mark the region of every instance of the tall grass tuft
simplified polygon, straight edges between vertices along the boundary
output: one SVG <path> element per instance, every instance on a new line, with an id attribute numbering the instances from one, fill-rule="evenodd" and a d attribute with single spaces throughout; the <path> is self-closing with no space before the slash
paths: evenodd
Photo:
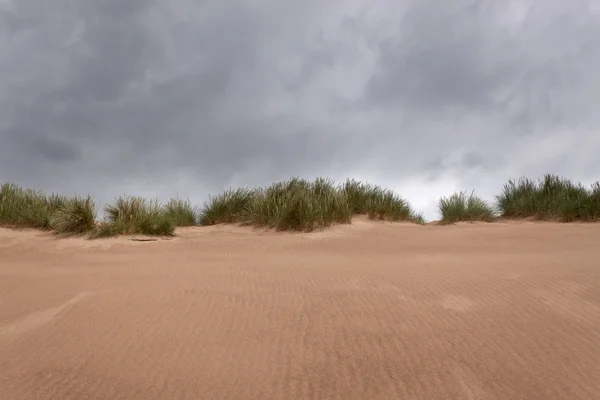
<path id="1" fill-rule="evenodd" d="M 193 206 L 189 200 L 184 200 L 177 198 L 171 198 L 164 207 L 164 211 L 167 217 L 172 221 L 175 226 L 184 227 L 196 225 L 198 216 L 198 212 L 197 208 Z"/>
<path id="2" fill-rule="evenodd" d="M 242 214 L 242 222 L 253 226 L 273 228 L 281 231 L 285 230 L 310 232 L 315 229 L 330 226 L 335 223 L 350 223 L 352 213 L 347 198 L 344 193 L 336 189 L 332 181 L 320 178 L 312 182 L 302 179 L 294 178 L 288 181 L 276 183 L 264 189 L 260 189 L 256 191 L 252 200 Z"/>
<path id="3" fill-rule="evenodd" d="M 127 233 L 127 228 L 123 224 L 123 223 L 105 220 L 98 222 L 96 229 L 90 233 L 90 238 L 94 239 L 107 238 L 116 236 Z"/>
<path id="4" fill-rule="evenodd" d="M 252 190 L 244 189 L 228 190 L 208 201 L 200 218 L 201 225 L 210 225 L 218 223 L 237 223 L 280 230 L 303 231 L 307 232 L 341 223 L 350 223 L 353 215 L 365 214 L 374 219 L 384 219 L 396 221 L 406 220 L 421 223 L 423 222 L 422 216 L 414 212 L 406 201 L 392 192 L 376 186 L 350 180 L 340 186 L 331 180 L 320 177 L 313 181 L 297 178 L 293 178 L 286 181 L 274 183 L 267 187 Z"/>
<path id="5" fill-rule="evenodd" d="M 366 214 L 371 219 L 398 221 L 408 221 L 423 224 L 424 222 L 422 215 L 415 212 L 407 201 L 392 191 L 382 188 L 378 186 L 353 180 L 347 180 L 341 186 L 341 190 L 346 196 L 350 205 L 353 214 Z"/>
<path id="6" fill-rule="evenodd" d="M 0 224 L 6 226 L 21 228 L 34 228 L 46 230 L 51 229 L 50 222 L 52 214 L 58 209 L 65 205 L 68 199 L 64 196 L 55 195 L 47 196 L 44 192 L 28 189 L 24 189 L 13 183 L 6 183 L 0 186 Z"/>
<path id="7" fill-rule="evenodd" d="M 236 189 L 229 189 L 214 197 L 210 197 L 208 201 L 204 203 L 204 209 L 201 214 L 199 221 L 201 225 L 213 225 L 223 223 L 234 223 L 241 222 L 242 214 L 248 207 L 255 194 L 252 190 L 242 188 Z"/>
<path id="8" fill-rule="evenodd" d="M 154 200 L 149 202 L 145 199 L 141 197 L 130 196 L 116 198 L 113 204 L 107 205 L 104 210 L 107 217 L 107 221 L 99 225 L 99 232 L 95 235 L 99 237 L 104 237 L 117 234 L 138 234 L 164 236 L 170 236 L 174 235 L 175 224 L 158 201 Z"/>
<path id="9" fill-rule="evenodd" d="M 353 214 L 368 214 L 369 210 L 369 204 L 381 198 L 384 194 L 384 190 L 378 186 L 348 179 L 345 183 L 341 185 L 341 189 L 347 196 Z"/>
<path id="10" fill-rule="evenodd" d="M 95 204 L 89 195 L 87 198 L 75 197 L 70 199 L 55 211 L 52 215 L 50 221 L 50 225 L 53 230 L 60 234 L 77 235 L 87 234 L 93 232 L 96 228 L 96 215 Z"/>
<path id="11" fill-rule="evenodd" d="M 439 200 L 438 207 L 442 218 L 440 222 L 448 224 L 464 221 L 472 222 L 477 221 L 490 222 L 495 219 L 495 212 L 492 206 L 472 192 L 469 196 L 466 192 L 455 193 L 448 197 L 444 197 Z"/>
<path id="12" fill-rule="evenodd" d="M 503 192 L 495 198 L 502 217 L 509 218 L 532 218 L 540 220 L 555 220 L 564 222 L 577 221 L 597 221 L 600 217 L 600 183 L 595 183 L 589 190 L 580 183 L 575 183 L 555 175 L 547 174 L 537 182 L 524 177 L 516 181 L 510 180 L 503 188 Z"/>
<path id="13" fill-rule="evenodd" d="M 416 213 L 412 209 L 407 201 L 393 192 L 385 190 L 379 197 L 369 199 L 366 205 L 368 218 L 373 219 L 395 221 L 408 221 L 423 224 L 424 222 L 422 215 Z"/>

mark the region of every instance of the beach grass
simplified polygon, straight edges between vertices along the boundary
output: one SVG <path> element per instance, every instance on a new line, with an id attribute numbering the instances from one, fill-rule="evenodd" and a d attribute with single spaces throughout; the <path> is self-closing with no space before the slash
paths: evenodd
<path id="1" fill-rule="evenodd" d="M 69 199 L 61 206 L 54 211 L 50 217 L 50 228 L 59 234 L 72 235 L 84 235 L 93 232 L 96 228 L 96 211 L 94 201 L 89 197 L 74 197 Z"/>
<path id="2" fill-rule="evenodd" d="M 600 217 L 600 184 L 597 182 L 588 188 L 580 183 L 576 183 L 556 175 L 547 174 L 537 181 L 524 177 L 517 181 L 511 180 L 504 185 L 502 193 L 496 197 L 497 204 L 501 217 L 511 219 L 532 218 L 538 220 L 552 220 L 565 222 L 578 221 L 598 221 Z"/>
<path id="3" fill-rule="evenodd" d="M 423 216 L 413 209 L 409 202 L 395 192 L 380 186 L 349 179 L 339 185 L 327 178 L 318 178 L 312 181 L 297 177 L 258 188 L 232 188 L 210 198 L 200 210 L 189 201 L 174 197 L 165 203 L 136 196 L 120 196 L 103 208 L 103 217 L 97 218 L 96 208 L 92 197 L 71 197 L 23 188 L 14 183 L 0 184 L 0 226 L 15 228 L 34 228 L 66 235 L 87 235 L 90 239 L 133 234 L 159 236 L 174 236 L 175 228 L 199 225 L 238 224 L 281 231 L 295 231 L 308 232 L 338 224 L 349 224 L 356 215 L 364 215 L 373 220 L 402 221 L 424 224 Z M 506 183 L 493 204 L 472 193 L 460 192 L 439 199 L 438 207 L 443 225 L 464 221 L 494 221 L 498 219 L 518 219 L 529 218 L 564 222 L 600 220 L 600 182 L 588 187 L 555 175 L 547 174 L 537 181 L 524 177 Z"/>
<path id="4" fill-rule="evenodd" d="M 313 181 L 297 178 L 278 182 L 266 187 L 254 189 L 229 189 L 209 200 L 200 219 L 201 224 L 208 225 L 220 223 L 236 223 L 285 231 L 303 231 L 308 232 L 338 224 L 350 223 L 353 216 L 363 214 L 372 219 L 423 223 L 423 218 L 411 208 L 408 202 L 393 192 L 377 186 L 350 180 L 340 185 L 329 179 L 319 177 Z"/>
<path id="5" fill-rule="evenodd" d="M 171 198 L 164 206 L 164 212 L 167 218 L 171 219 L 171 220 L 176 227 L 187 227 L 196 225 L 198 222 L 199 210 L 188 200 L 181 199 L 176 197 L 177 198 Z"/>
<path id="6" fill-rule="evenodd" d="M 496 217 L 496 213 L 493 206 L 473 193 L 467 195 L 467 192 L 462 191 L 453 194 L 447 197 L 440 198 L 438 205 L 439 212 L 441 215 L 441 224 L 452 224 L 458 222 L 473 222 L 477 221 L 486 222 L 490 222 L 494 221 Z"/>
<path id="7" fill-rule="evenodd" d="M 100 229 L 102 230 L 101 236 L 108 236 L 109 233 L 120 234 L 136 234 L 158 236 L 173 236 L 176 224 L 167 210 L 161 204 L 158 200 L 148 200 L 142 197 L 136 196 L 122 196 L 115 199 L 113 203 L 106 206 L 104 210 L 106 218 Z"/>
<path id="8" fill-rule="evenodd" d="M 24 189 L 13 183 L 5 183 L 0 186 L 0 225 L 16 228 L 35 228 L 45 230 L 51 230 L 51 218 L 52 214 L 62 207 L 66 205 L 69 199 L 67 197 L 54 194 L 47 196 L 44 192 L 30 189 Z"/>

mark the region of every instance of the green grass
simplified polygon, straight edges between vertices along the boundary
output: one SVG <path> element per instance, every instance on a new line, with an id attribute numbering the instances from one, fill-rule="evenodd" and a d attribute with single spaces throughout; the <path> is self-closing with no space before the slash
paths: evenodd
<path id="1" fill-rule="evenodd" d="M 485 201 L 473 193 L 469 195 L 465 192 L 459 192 L 447 197 L 442 197 L 439 201 L 438 208 L 442 218 L 440 222 L 444 224 L 450 224 L 463 221 L 473 222 L 475 221 L 490 222 L 495 219 L 495 211 L 493 207 Z"/>
<path id="2" fill-rule="evenodd" d="M 177 198 L 172 198 L 164 205 L 164 211 L 166 215 L 173 223 L 176 227 L 185 227 L 197 225 L 198 213 L 197 208 L 193 206 L 189 200 L 184 200 Z"/>
<path id="3" fill-rule="evenodd" d="M 247 207 L 241 214 L 243 223 L 254 226 L 272 228 L 281 231 L 302 231 L 309 232 L 318 228 L 328 227 L 335 223 L 350 223 L 352 215 L 350 205 L 344 193 L 334 186 L 334 182 L 323 179 L 318 179 L 313 182 L 296 178 L 287 181 L 276 183 L 267 188 L 254 191 L 252 198 Z"/>
<path id="4" fill-rule="evenodd" d="M 273 183 L 269 186 L 253 189 L 229 189 L 216 196 L 211 196 L 200 211 L 187 200 L 172 198 L 165 204 L 139 197 L 125 196 L 117 198 L 104 208 L 104 217 L 98 221 L 93 200 L 89 197 L 69 197 L 22 188 L 12 182 L 0 185 L 0 226 L 41 229 L 68 235 L 87 235 L 91 239 L 126 234 L 172 236 L 177 226 L 211 225 L 223 223 L 235 223 L 284 231 L 302 231 L 307 232 L 337 224 L 350 223 L 355 215 L 365 215 L 372 219 L 424 223 L 423 217 L 414 211 L 406 200 L 392 191 L 379 186 L 348 179 L 341 184 L 321 177 L 313 181 L 295 178 L 286 181 Z M 511 219 L 530 218 L 568 222 L 573 221 L 600 221 L 600 183 L 587 187 L 555 175 L 548 175 L 537 181 L 526 178 L 508 182 L 496 199 L 495 205 L 491 205 L 472 193 L 459 192 L 438 201 L 443 224 L 464 221 L 492 221 L 499 217 Z"/>
<path id="5" fill-rule="evenodd" d="M 5 183 L 0 186 L 0 225 L 18 228 L 34 228 L 46 230 L 51 230 L 51 217 L 54 212 L 65 205 L 68 201 L 68 197 L 56 195 L 47 196 L 42 192 L 29 189 L 24 189 L 13 183 Z"/>
<path id="6" fill-rule="evenodd" d="M 90 233 L 90 238 L 94 239 L 107 238 L 116 236 L 124 234 L 127 230 L 127 229 L 122 222 L 107 221 L 106 220 L 97 222 L 96 229 Z"/>
<path id="7" fill-rule="evenodd" d="M 406 200 L 391 191 L 378 186 L 353 180 L 348 180 L 341 186 L 341 190 L 346 194 L 350 205 L 353 215 L 366 214 L 371 219 L 387 220 L 394 221 L 409 221 L 417 223 L 424 223 L 423 217 L 414 211 Z"/>
<path id="8" fill-rule="evenodd" d="M 104 237 L 117 234 L 137 234 L 161 236 L 172 236 L 176 225 L 169 213 L 157 200 L 147 201 L 145 198 L 133 196 L 123 196 L 115 199 L 113 203 L 106 206 L 104 210 L 106 215 L 106 220 L 99 227 L 99 232 L 95 235 L 98 237 Z"/>
<path id="9" fill-rule="evenodd" d="M 204 205 L 204 210 L 200 213 L 199 223 L 202 225 L 212 225 L 224 223 L 234 223 L 241 222 L 242 218 L 242 214 L 248 206 L 255 195 L 255 191 L 243 188 L 229 189 L 218 195 L 210 198 Z"/>
<path id="10" fill-rule="evenodd" d="M 122 197 L 115 199 L 114 203 L 105 207 L 106 219 L 102 221 L 97 221 L 94 201 L 89 197 L 68 197 L 53 194 L 49 196 L 40 191 L 22 188 L 12 182 L 0 185 L 0 226 L 15 228 L 33 228 L 51 231 L 65 235 L 87 235 L 91 238 L 107 237 L 123 234 L 137 234 L 167 236 L 173 235 L 175 226 L 188 226 L 196 223 L 196 211 L 187 200 L 173 199 L 163 206 L 157 201 L 151 201 L 138 197 Z"/>
<path id="11" fill-rule="evenodd" d="M 92 233 L 96 228 L 96 217 L 95 204 L 89 196 L 85 198 L 76 197 L 69 199 L 50 216 L 50 227 L 56 232 L 60 234 L 73 235 L 82 235 Z"/>
<path id="12" fill-rule="evenodd" d="M 236 223 L 285 231 L 310 231 L 342 223 L 350 223 L 353 215 L 364 214 L 373 219 L 379 219 L 395 221 L 408 221 L 423 223 L 422 216 L 414 212 L 406 201 L 392 192 L 376 186 L 350 180 L 340 186 L 330 180 L 318 177 L 315 181 L 293 178 L 287 181 L 274 183 L 268 187 L 251 190 L 247 189 L 230 189 L 217 196 L 210 199 L 206 204 L 200 219 L 200 224 L 207 225 L 222 223 Z"/>
<path id="13" fill-rule="evenodd" d="M 524 177 L 515 182 L 511 180 L 504 185 L 502 193 L 496 197 L 497 205 L 502 217 L 515 219 L 524 218 L 533 218 L 539 220 L 552 220 L 565 222 L 578 221 L 598 221 L 600 217 L 600 186 L 598 182 L 588 189 L 579 183 L 574 183 L 564 178 L 554 175 L 547 174 L 537 182 Z"/>

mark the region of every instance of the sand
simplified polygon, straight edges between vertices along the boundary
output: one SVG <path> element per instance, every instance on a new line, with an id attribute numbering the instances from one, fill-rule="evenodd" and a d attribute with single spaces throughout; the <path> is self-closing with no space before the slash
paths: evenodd
<path id="1" fill-rule="evenodd" d="M 55 238 L 45 233 L 0 229 L 0 400 L 124 399 L 257 400 L 497 399 L 502 400 L 600 399 L 600 224 L 510 223 L 423 226 L 357 221 L 354 225 L 311 234 L 280 234 L 226 226 L 182 229 L 173 240 L 136 241 L 123 238 L 95 241 Z"/>

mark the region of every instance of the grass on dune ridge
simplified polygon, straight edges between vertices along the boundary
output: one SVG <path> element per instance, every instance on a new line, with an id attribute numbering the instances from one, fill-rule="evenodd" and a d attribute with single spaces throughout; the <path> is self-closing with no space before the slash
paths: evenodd
<path id="1" fill-rule="evenodd" d="M 556 175 L 547 174 L 537 182 L 524 177 L 516 181 L 511 180 L 504 185 L 502 193 L 496 197 L 497 206 L 503 218 L 532 218 L 540 220 L 552 220 L 565 222 L 578 221 L 598 221 L 600 217 L 600 183 L 596 182 L 589 188 Z"/>
<path id="2" fill-rule="evenodd" d="M 96 209 L 93 201 L 89 196 L 85 198 L 77 197 L 70 198 L 51 215 L 50 220 L 50 227 L 59 234 L 73 235 L 84 234 L 88 234 L 92 232 L 96 229 Z"/>
<path id="3" fill-rule="evenodd" d="M 442 217 L 440 222 L 444 224 L 450 224 L 463 221 L 473 222 L 476 221 L 490 222 L 495 219 L 496 213 L 493 206 L 474 194 L 473 192 L 469 195 L 465 192 L 459 192 L 440 199 L 438 205 L 439 211 Z"/>
<path id="4" fill-rule="evenodd" d="M 53 194 L 49 196 L 42 192 L 22 188 L 13 183 L 5 183 L 0 188 L 0 225 L 15 228 L 33 228 L 51 231 L 63 235 L 86 235 L 92 238 L 108 237 L 123 234 L 137 234 L 167 236 L 173 235 L 176 226 L 188 226 L 197 224 L 198 211 L 189 202 L 174 197 L 164 205 L 155 200 L 149 201 L 140 197 L 120 197 L 115 199 L 113 203 L 106 206 L 104 210 L 105 218 L 98 221 L 94 201 L 89 197 L 70 197 Z"/>
<path id="5" fill-rule="evenodd" d="M 255 195 L 256 191 L 242 188 L 236 189 L 228 189 L 216 196 L 210 196 L 208 201 L 204 205 L 204 210 L 200 213 L 199 222 L 202 225 L 213 225 L 221 223 L 237 223 L 242 221 L 242 213 L 248 206 Z"/>
<path id="6" fill-rule="evenodd" d="M 600 220 L 600 183 L 596 182 L 590 187 L 586 187 L 580 183 L 576 183 L 557 175 L 547 174 L 537 181 L 524 177 L 517 180 L 511 180 L 503 186 L 502 192 L 495 197 L 495 204 L 493 205 L 472 194 L 468 195 L 464 192 L 457 193 L 445 198 L 441 198 L 438 204 L 439 211 L 442 216 L 441 223 L 452 223 L 462 221 L 481 221 L 490 222 L 499 218 L 508 219 L 520 219 L 531 218 L 537 220 L 568 222 L 576 221 L 595 222 Z"/>
<path id="7" fill-rule="evenodd" d="M 61 196 L 53 194 L 49 196 L 42 192 L 29 189 L 24 189 L 13 183 L 5 183 L 0 186 L 0 224 L 6 226 L 19 228 L 24 227 L 35 228 L 45 230 L 51 230 L 51 217 L 55 212 L 66 204 L 69 199 L 65 196 Z"/>
<path id="8" fill-rule="evenodd" d="M 252 196 L 246 208 L 240 211 L 241 223 L 258 227 L 273 228 L 277 230 L 305 231 L 309 232 L 315 229 L 330 226 L 335 223 L 349 223 L 352 217 L 349 204 L 341 193 L 330 180 L 318 179 L 313 182 L 295 178 L 288 181 L 276 183 L 266 188 L 257 189 L 252 192 Z"/>
<path id="9" fill-rule="evenodd" d="M 139 234 L 163 236 L 172 236 L 180 216 L 167 206 L 164 206 L 156 200 L 149 201 L 145 198 L 133 196 L 123 196 L 115 199 L 113 203 L 108 205 L 104 209 L 106 218 L 98 224 L 98 228 L 94 235 L 96 237 L 104 237 L 113 236 L 119 234 Z"/>
<path id="10" fill-rule="evenodd" d="M 210 197 L 201 211 L 186 200 L 172 198 L 166 203 L 133 196 L 118 197 L 103 209 L 103 218 L 98 219 L 94 201 L 89 197 L 71 197 L 22 188 L 12 182 L 0 185 L 0 226 L 19 228 L 33 228 L 55 232 L 64 235 L 86 235 L 91 238 L 107 237 L 124 234 L 171 236 L 177 226 L 210 225 L 225 223 L 235 223 L 278 230 L 309 231 L 330 226 L 334 224 L 349 223 L 354 215 L 366 215 L 372 219 L 424 223 L 423 217 L 414 211 L 407 201 L 393 192 L 378 186 L 347 179 L 342 185 L 321 177 L 313 181 L 295 178 L 268 186 L 254 189 L 243 188 L 226 190 L 219 195 Z M 587 187 L 558 176 L 547 174 L 537 181 L 524 177 L 516 181 L 510 180 L 491 204 L 472 193 L 460 192 L 440 199 L 438 205 L 443 224 L 464 221 L 492 221 L 498 218 L 516 219 L 529 218 L 567 222 L 574 221 L 600 221 L 600 182 Z"/>
<path id="11" fill-rule="evenodd" d="M 341 223 L 349 223 L 354 215 L 365 214 L 374 219 L 423 223 L 423 218 L 412 209 L 408 202 L 391 191 L 375 186 L 351 180 L 339 185 L 330 180 L 321 178 L 311 181 L 295 178 L 286 181 L 274 183 L 267 187 L 252 189 L 229 189 L 209 199 L 201 212 L 188 201 L 174 198 L 165 204 L 133 196 L 118 197 L 103 209 L 104 218 L 97 219 L 95 205 L 91 198 L 68 197 L 55 195 L 47 196 L 42 192 L 23 189 L 14 184 L 4 184 L 0 193 L 0 225 L 44 229 L 67 235 L 87 235 L 92 238 L 107 237 L 124 234 L 173 235 L 176 226 L 211 225 L 222 223 L 236 223 L 279 230 L 308 231 Z"/>
<path id="12" fill-rule="evenodd" d="M 407 221 L 423 223 L 423 218 L 412 209 L 406 200 L 392 192 L 379 187 L 348 179 L 344 184 L 339 185 L 328 179 L 318 178 L 314 181 L 293 178 L 287 181 L 274 183 L 267 187 L 255 189 L 230 189 L 215 197 L 211 197 L 206 203 L 199 222 L 204 225 L 223 223 L 236 223 L 279 230 L 302 231 L 309 232 L 316 229 L 342 223 L 350 223 L 353 216 L 359 214 L 366 214 L 372 219 L 382 219 L 394 221 Z"/>

